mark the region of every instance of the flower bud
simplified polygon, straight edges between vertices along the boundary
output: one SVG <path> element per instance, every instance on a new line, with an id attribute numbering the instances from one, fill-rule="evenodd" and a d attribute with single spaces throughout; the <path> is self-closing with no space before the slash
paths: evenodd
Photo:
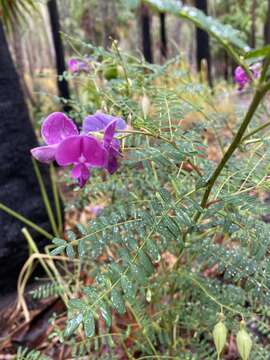
<path id="1" fill-rule="evenodd" d="M 148 288 L 146 292 L 146 300 L 149 304 L 151 301 L 152 297 L 152 293 L 150 289 Z"/>
<path id="2" fill-rule="evenodd" d="M 226 343 L 227 333 L 227 329 L 223 322 L 221 321 L 219 321 L 215 326 L 213 330 L 213 337 L 217 353 L 220 355 Z"/>
<path id="3" fill-rule="evenodd" d="M 150 101 L 148 97 L 144 94 L 141 100 L 141 105 L 144 117 L 145 119 L 149 113 L 150 107 Z"/>
<path id="4" fill-rule="evenodd" d="M 252 346 L 252 341 L 250 336 L 245 329 L 243 325 L 242 326 L 238 332 L 236 338 L 237 348 L 242 359 L 243 360 L 248 360 Z"/>

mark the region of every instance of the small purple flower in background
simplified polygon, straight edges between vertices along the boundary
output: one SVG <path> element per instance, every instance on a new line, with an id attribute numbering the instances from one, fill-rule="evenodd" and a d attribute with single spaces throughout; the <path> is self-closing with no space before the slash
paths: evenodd
<path id="1" fill-rule="evenodd" d="M 123 119 L 97 112 L 96 114 L 86 117 L 83 124 L 83 131 L 80 135 L 75 123 L 64 114 L 60 112 L 56 112 L 49 115 L 44 121 L 41 128 L 42 137 L 46 145 L 37 147 L 32 149 L 31 153 L 33 157 L 41 162 L 48 163 L 55 160 L 61 166 L 66 166 L 73 165 L 71 176 L 78 181 L 80 187 L 84 187 L 90 176 L 90 168 L 106 168 L 111 175 L 118 169 L 117 159 L 120 155 L 120 141 L 114 137 L 116 130 L 124 130 L 127 126 Z M 102 130 L 104 133 L 102 141 L 95 138 L 94 133 Z"/>
<path id="2" fill-rule="evenodd" d="M 239 86 L 238 85 L 238 90 L 242 90 L 250 81 L 250 80 L 245 71 L 241 66 L 239 66 L 235 69 L 234 76 L 234 80 Z M 249 67 L 252 73 L 254 79 L 258 78 L 260 75 L 261 69 L 261 65 L 260 63 L 256 63 Z"/>
<path id="3" fill-rule="evenodd" d="M 108 159 L 107 163 L 106 168 L 111 175 L 116 171 L 118 167 L 118 163 L 117 159 L 120 155 L 120 143 L 118 139 L 114 138 L 116 130 L 120 131 L 126 129 L 127 125 L 125 121 L 121 118 L 114 117 L 110 115 L 104 114 L 100 112 L 96 112 L 95 114 L 86 117 L 83 122 L 83 132 L 86 133 L 96 132 L 100 131 L 104 131 L 103 142 L 102 142 L 105 148 L 108 152 Z"/>
<path id="4" fill-rule="evenodd" d="M 67 61 L 68 66 L 68 71 L 74 74 L 74 73 L 85 72 L 89 72 L 89 66 L 84 61 L 73 58 L 72 58 Z"/>

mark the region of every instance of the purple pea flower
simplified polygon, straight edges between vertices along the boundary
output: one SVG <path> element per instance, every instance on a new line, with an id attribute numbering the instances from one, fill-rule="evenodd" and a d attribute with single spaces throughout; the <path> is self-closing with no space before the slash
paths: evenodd
<path id="1" fill-rule="evenodd" d="M 127 126 L 125 121 L 121 118 L 111 116 L 100 112 L 96 112 L 95 114 L 86 117 L 83 122 L 83 132 L 86 133 L 93 132 L 104 131 L 104 134 L 102 143 L 104 147 L 108 152 L 108 156 L 107 163 L 105 167 L 111 175 L 117 170 L 118 166 L 118 158 L 120 155 L 120 144 L 119 140 L 114 137 L 116 130 L 124 130 Z"/>
<path id="2" fill-rule="evenodd" d="M 80 187 L 84 186 L 90 176 L 90 167 L 105 167 L 108 161 L 108 152 L 102 143 L 92 136 L 80 135 L 76 126 L 64 113 L 56 112 L 48 116 L 43 122 L 41 130 L 42 137 L 46 144 L 45 146 L 36 147 L 31 150 L 33 157 L 42 162 L 48 163 L 54 160 L 61 166 L 73 165 L 71 176 L 78 180 Z"/>
<path id="3" fill-rule="evenodd" d="M 91 136 L 83 135 L 73 136 L 67 138 L 60 143 L 57 149 L 55 157 L 56 161 L 60 166 L 64 166 L 73 165 L 73 168 L 71 172 L 71 176 L 76 179 L 77 179 L 80 187 L 83 187 L 88 180 L 90 176 L 90 168 L 97 167 L 104 167 L 107 162 L 108 153 L 101 143 L 95 138 Z"/>
<path id="4" fill-rule="evenodd" d="M 85 72 L 89 72 L 89 68 L 87 64 L 84 61 L 73 58 L 70 58 L 67 63 L 68 65 L 68 69 L 71 73 L 76 74 L 74 73 Z"/>
<path id="5" fill-rule="evenodd" d="M 250 81 L 250 80 L 245 71 L 241 66 L 239 66 L 235 69 L 234 76 L 234 80 L 238 85 L 238 90 L 242 90 Z M 252 73 L 254 79 L 258 78 L 260 75 L 261 69 L 261 65 L 260 63 L 256 63 L 249 67 Z"/>

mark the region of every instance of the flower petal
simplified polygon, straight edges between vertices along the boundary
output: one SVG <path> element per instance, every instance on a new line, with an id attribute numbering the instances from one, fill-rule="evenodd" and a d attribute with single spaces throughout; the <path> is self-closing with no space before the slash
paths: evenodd
<path id="1" fill-rule="evenodd" d="M 106 167 L 109 173 L 112 174 L 116 172 L 118 168 L 118 164 L 117 157 L 113 155 L 109 157 L 109 161 L 108 162 L 107 167 Z"/>
<path id="2" fill-rule="evenodd" d="M 105 149 L 100 142 L 93 137 L 87 136 L 72 136 L 62 141 L 59 145 L 57 149 L 55 157 L 58 164 L 64 166 L 74 163 L 81 163 L 86 162 L 89 166 L 98 167 L 102 167 L 106 164 L 108 155 L 107 151 Z"/>
<path id="3" fill-rule="evenodd" d="M 88 180 L 90 176 L 90 172 L 88 167 L 84 164 L 76 164 L 73 168 L 71 172 L 71 176 L 76 179 L 78 179 L 79 185 L 81 187 L 83 187 L 86 183 Z"/>
<path id="4" fill-rule="evenodd" d="M 108 124 L 104 131 L 104 135 L 103 140 L 105 148 L 106 147 L 108 147 L 111 143 L 115 134 L 116 127 L 117 123 L 117 120 L 114 120 Z"/>
<path id="5" fill-rule="evenodd" d="M 48 163 L 55 160 L 55 155 L 57 147 L 57 145 L 51 145 L 47 146 L 42 146 L 31 149 L 31 153 L 34 158 L 39 161 L 44 163 Z"/>
<path id="6" fill-rule="evenodd" d="M 97 112 L 93 115 L 88 116 L 84 119 L 83 124 L 83 132 L 87 133 L 90 132 L 95 131 L 99 131 L 105 129 L 108 124 L 115 120 L 117 121 L 116 128 L 118 130 L 124 130 L 127 126 L 125 121 L 121 118 L 115 117 L 101 112 Z"/>
<path id="7" fill-rule="evenodd" d="M 103 144 L 93 137 L 85 136 L 81 136 L 82 140 L 82 155 L 86 158 L 86 162 L 92 166 L 93 167 L 103 167 L 106 165 L 108 157 L 108 153 L 106 149 L 104 148 Z"/>
<path id="8" fill-rule="evenodd" d="M 41 133 L 44 140 L 48 145 L 57 144 L 66 138 L 71 136 L 78 135 L 78 130 L 76 126 L 71 119 L 68 118 L 64 113 L 58 112 L 54 112 L 47 117 L 44 121 L 41 128 Z"/>
<path id="9" fill-rule="evenodd" d="M 78 71 L 78 60 L 77 60 L 73 58 L 69 59 L 67 63 L 68 65 L 68 70 L 72 73 L 76 73 L 74 72 Z"/>

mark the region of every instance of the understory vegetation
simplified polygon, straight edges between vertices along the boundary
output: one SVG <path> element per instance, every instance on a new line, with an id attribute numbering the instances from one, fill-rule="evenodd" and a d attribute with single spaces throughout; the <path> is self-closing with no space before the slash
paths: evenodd
<path id="1" fill-rule="evenodd" d="M 269 173 L 270 155 L 269 118 L 270 110 L 268 101 L 270 49 L 250 50 L 238 31 L 207 16 L 192 7 L 179 5 L 173 0 L 146 0 L 147 4 L 158 10 L 189 20 L 205 30 L 213 37 L 217 47 L 223 48 L 245 72 L 247 78 L 244 90 L 238 91 L 235 86 L 220 82 L 211 88 L 207 82 L 207 72 L 205 66 L 196 76 L 181 54 L 161 65 L 150 64 L 121 50 L 116 40 L 108 51 L 65 34 L 64 39 L 74 51 L 74 57 L 88 65 L 87 71 L 64 72 L 63 77 L 72 84 L 69 115 L 80 127 L 85 117 L 98 111 L 124 119 L 128 127 L 115 133 L 122 144 L 118 170 L 112 176 L 96 168 L 85 186 L 81 189 L 75 184 L 68 171 L 51 166 L 57 215 L 53 216 L 54 208 L 43 193 L 54 235 L 46 233 L 51 242 L 43 254 L 38 251 L 31 234 L 31 224 L 27 224 L 24 233 L 31 250 L 31 255 L 19 278 L 18 308 L 29 321 L 29 310 L 25 299 L 30 297 L 38 301 L 53 297 L 61 299 L 65 309 L 51 316 L 48 342 L 65 346 L 68 350 L 68 358 L 111 359 L 170 359 L 193 360 L 216 359 L 269 359 L 270 310 L 270 236 L 269 198 L 270 182 Z M 90 206 L 94 215 L 90 219 L 73 221 L 62 231 L 61 211 L 56 186 L 61 190 L 67 219 L 71 210 L 81 214 Z M 40 279 L 34 289 L 24 293 L 33 266 L 36 262 L 40 263 L 46 273 L 46 278 Z M 49 355 L 45 352 L 19 348 L 16 359 L 45 359 Z M 260 63 L 260 74 L 255 78 L 250 66 Z M 42 185 L 37 163 L 35 163 L 36 172 Z"/>

